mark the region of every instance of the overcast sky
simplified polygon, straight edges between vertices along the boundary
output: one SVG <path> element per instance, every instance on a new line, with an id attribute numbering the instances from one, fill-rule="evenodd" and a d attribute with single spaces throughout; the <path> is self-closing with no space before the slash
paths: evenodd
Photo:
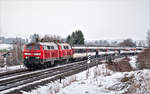
<path id="1" fill-rule="evenodd" d="M 78 29 L 82 30 L 85 36 L 86 41 L 87 40 L 112 39 L 119 39 L 132 38 L 138 40 L 142 40 L 146 39 L 146 33 L 150 27 L 149 22 L 150 22 L 149 7 L 150 3 L 149 0 L 0 0 L 0 27 L 1 35 L 8 37 L 16 37 L 16 36 L 25 38 L 29 38 L 30 34 L 32 34 L 37 33 L 41 35 L 50 34 L 61 35 L 59 36 L 65 37 L 69 34 Z"/>

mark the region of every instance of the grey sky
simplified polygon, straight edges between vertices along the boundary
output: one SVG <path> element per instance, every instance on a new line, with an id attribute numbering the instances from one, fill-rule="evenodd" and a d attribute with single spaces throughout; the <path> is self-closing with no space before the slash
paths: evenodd
<path id="1" fill-rule="evenodd" d="M 117 39 L 132 38 L 138 40 L 142 40 L 146 38 L 146 33 L 150 26 L 149 25 L 150 20 L 149 19 L 150 15 L 149 14 L 149 0 L 31 0 L 0 0 L 0 26 L 1 34 L 4 36 L 10 37 L 14 37 L 16 36 L 21 37 L 28 38 L 30 34 L 37 33 L 41 35 L 49 34 L 62 35 L 60 36 L 65 37 L 69 34 L 70 34 L 77 29 L 78 29 L 82 30 L 85 36 L 86 40 L 110 39 Z"/>

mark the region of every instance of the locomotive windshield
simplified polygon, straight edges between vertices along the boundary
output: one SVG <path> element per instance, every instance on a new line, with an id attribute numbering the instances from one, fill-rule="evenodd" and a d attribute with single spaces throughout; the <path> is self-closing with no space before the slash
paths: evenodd
<path id="1" fill-rule="evenodd" d="M 33 46 L 34 50 L 40 50 L 40 45 L 35 45 Z"/>
<path id="2" fill-rule="evenodd" d="M 40 50 L 40 45 L 36 44 L 34 45 L 27 45 L 26 48 L 28 50 L 33 50 L 31 49 L 36 50 Z"/>
<path id="3" fill-rule="evenodd" d="M 26 48 L 28 50 L 32 50 L 32 45 L 27 45 Z"/>

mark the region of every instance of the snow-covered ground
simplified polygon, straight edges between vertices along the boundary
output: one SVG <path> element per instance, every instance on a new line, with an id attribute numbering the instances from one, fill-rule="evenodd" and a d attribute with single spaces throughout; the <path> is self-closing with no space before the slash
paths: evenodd
<path id="1" fill-rule="evenodd" d="M 97 67 L 90 68 L 89 71 L 87 70 L 72 76 L 66 78 L 62 80 L 62 84 L 58 81 L 60 80 L 52 82 L 45 86 L 41 86 L 38 88 L 29 92 L 27 92 L 21 91 L 25 94 L 123 94 L 121 93 L 128 94 L 150 94 L 150 70 L 140 70 L 128 72 L 114 72 L 106 68 L 106 64 L 102 64 Z M 131 59 L 130 64 L 134 63 L 131 66 L 134 68 L 136 68 L 135 64 L 134 64 L 136 60 L 136 57 L 131 57 Z"/>
<path id="2" fill-rule="evenodd" d="M 129 62 L 131 66 L 133 69 L 137 69 L 137 67 L 136 60 L 137 56 L 133 56 L 129 58 L 131 59 Z"/>
<path id="3" fill-rule="evenodd" d="M 4 67 L 0 68 L 0 73 L 5 72 L 16 70 L 24 68 L 26 68 L 22 65 L 18 65 L 16 66 L 6 67 L 8 68 Z"/>
<path id="4" fill-rule="evenodd" d="M 6 49 L 10 50 L 8 49 L 12 49 L 13 46 L 10 44 L 0 44 L 0 50 Z"/>

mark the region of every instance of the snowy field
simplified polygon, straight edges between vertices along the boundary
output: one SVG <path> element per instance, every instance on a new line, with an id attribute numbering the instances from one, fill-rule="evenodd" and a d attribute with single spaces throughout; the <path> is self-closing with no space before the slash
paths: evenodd
<path id="1" fill-rule="evenodd" d="M 12 49 L 13 46 L 10 44 L 0 44 L 0 50 L 8 49 Z"/>
<path id="2" fill-rule="evenodd" d="M 41 86 L 38 88 L 30 92 L 26 92 L 22 91 L 23 93 L 24 94 L 124 94 L 150 94 L 150 70 L 140 70 L 128 72 L 114 72 L 106 68 L 106 64 L 102 64 L 97 67 L 90 68 L 89 71 L 87 70 L 83 72 L 77 74 L 66 78 L 62 80 L 62 84 L 58 81 L 60 80 L 52 82 L 45 86 Z M 136 66 L 135 61 L 136 61 L 136 57 L 134 56 L 135 57 L 131 57 L 130 64 L 133 64 L 131 65 L 135 70 Z"/>
<path id="3" fill-rule="evenodd" d="M 16 70 L 26 68 L 22 65 L 18 65 L 16 66 L 6 67 L 0 68 L 0 73 L 5 72 Z"/>

